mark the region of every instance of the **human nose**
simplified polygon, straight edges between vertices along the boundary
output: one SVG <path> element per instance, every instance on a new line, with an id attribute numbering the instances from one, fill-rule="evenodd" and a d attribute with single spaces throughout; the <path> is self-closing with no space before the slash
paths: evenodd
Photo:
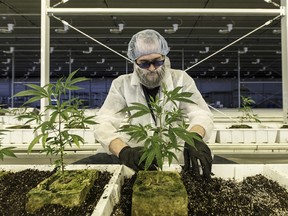
<path id="1" fill-rule="evenodd" d="M 157 69 L 157 67 L 154 67 L 156 66 L 152 63 L 154 62 L 150 62 L 149 67 L 147 68 L 149 71 L 153 71 Z"/>

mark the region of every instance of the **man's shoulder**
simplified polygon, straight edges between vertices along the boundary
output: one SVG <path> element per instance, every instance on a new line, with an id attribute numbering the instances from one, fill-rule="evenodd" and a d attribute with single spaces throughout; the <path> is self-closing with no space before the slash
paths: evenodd
<path id="1" fill-rule="evenodd" d="M 128 73 L 130 74 L 123 74 L 114 79 L 113 82 L 118 83 L 124 82 L 131 81 L 132 77 L 132 73 Z"/>
<path id="2" fill-rule="evenodd" d="M 173 78 L 181 78 L 179 77 L 185 78 L 190 77 L 185 71 L 177 69 L 173 69 L 171 68 L 170 72 Z"/>

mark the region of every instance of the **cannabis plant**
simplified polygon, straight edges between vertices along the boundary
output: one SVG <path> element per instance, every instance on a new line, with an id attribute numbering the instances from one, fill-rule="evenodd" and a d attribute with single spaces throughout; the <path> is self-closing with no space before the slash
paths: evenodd
<path id="1" fill-rule="evenodd" d="M 252 107 L 253 104 L 255 104 L 255 102 L 251 97 L 247 97 L 241 96 L 242 106 L 243 107 L 239 108 L 239 111 L 242 112 L 242 116 L 237 117 L 240 119 L 240 123 L 243 124 L 244 121 L 248 121 L 250 122 L 254 121 L 259 123 L 261 122 L 258 118 L 257 114 L 253 114 Z"/>
<path id="2" fill-rule="evenodd" d="M 6 132 L 9 130 L 0 129 L 0 160 L 4 161 L 2 160 L 4 160 L 4 156 L 15 157 L 16 157 L 16 156 L 13 151 L 14 148 L 15 150 L 15 147 L 8 147 L 2 148 L 2 135 L 5 135 L 5 131 Z"/>
<path id="3" fill-rule="evenodd" d="M 8 147 L 2 148 L 2 140 L 3 140 L 2 136 L 5 135 L 5 132 L 9 132 L 9 131 L 4 129 L 0 129 L 0 160 L 4 161 L 4 156 L 15 157 L 16 157 L 16 156 L 13 151 L 14 148 L 15 150 L 15 147 Z M 1 108 L 2 106 L 0 105 L 0 111 L 0 115 L 4 115 L 9 112 L 8 110 L 4 109 Z"/>
<path id="4" fill-rule="evenodd" d="M 56 84 L 50 83 L 42 87 L 34 84 L 27 84 L 30 89 L 17 93 L 15 97 L 29 96 L 31 98 L 23 104 L 26 105 L 42 99 L 48 99 L 48 104 L 45 108 L 44 112 L 39 114 L 32 112 L 18 116 L 23 119 L 27 119 L 26 123 L 36 121 L 38 125 L 33 132 L 39 131 L 40 133 L 33 139 L 28 148 L 28 152 L 31 152 L 34 146 L 40 141 L 42 142 L 43 150 L 47 155 L 60 155 L 59 159 L 55 162 L 56 167 L 60 167 L 62 172 L 64 172 L 64 154 L 66 147 L 71 146 L 75 144 L 79 149 L 81 144 L 85 143 L 83 137 L 72 133 L 69 128 L 65 128 L 65 125 L 70 125 L 75 122 L 80 125 L 91 125 L 97 123 L 93 120 L 94 116 L 85 117 L 79 107 L 81 104 L 81 100 L 74 98 L 64 101 L 63 97 L 67 94 L 69 90 L 77 90 L 82 89 L 75 84 L 89 79 L 82 77 L 75 78 L 76 70 L 67 77 L 68 78 L 63 77 L 57 80 Z M 43 118 L 46 112 L 50 114 L 48 121 Z"/>
<path id="5" fill-rule="evenodd" d="M 150 101 L 151 107 L 140 103 L 132 103 L 132 105 L 122 109 L 120 112 L 131 113 L 128 119 L 128 123 L 120 127 L 119 132 L 125 132 L 130 136 L 130 140 L 134 140 L 144 143 L 143 153 L 141 158 L 139 164 L 145 161 L 145 170 L 147 170 L 150 166 L 156 160 L 158 168 L 162 171 L 165 158 L 168 159 L 169 166 L 172 162 L 173 158 L 179 160 L 175 154 L 173 150 L 180 151 L 182 150 L 179 144 L 179 139 L 184 141 L 190 145 L 194 146 L 193 138 L 200 139 L 196 136 L 187 130 L 187 125 L 185 122 L 185 116 L 183 112 L 177 104 L 182 103 L 194 103 L 190 98 L 193 94 L 189 92 L 181 92 L 182 87 L 176 87 L 173 91 L 168 91 L 166 87 L 162 85 L 162 93 L 163 97 L 160 98 L 156 95 L 155 101 L 151 96 Z M 154 113 L 156 125 L 149 124 L 145 125 L 140 124 L 136 125 L 131 123 L 134 118 L 146 115 L 151 115 L 151 111 Z M 168 103 L 172 105 L 172 109 L 166 109 Z"/>

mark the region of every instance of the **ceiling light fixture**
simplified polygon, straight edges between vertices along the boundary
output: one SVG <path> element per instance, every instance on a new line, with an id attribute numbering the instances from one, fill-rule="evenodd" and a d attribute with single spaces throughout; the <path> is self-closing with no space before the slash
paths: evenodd
<path id="1" fill-rule="evenodd" d="M 96 76 L 97 74 L 97 72 L 92 73 L 94 74 L 89 74 L 92 76 Z"/>
<path id="2" fill-rule="evenodd" d="M 259 64 L 260 63 L 260 59 L 258 57 L 256 60 L 251 62 L 253 64 Z"/>
<path id="3" fill-rule="evenodd" d="M 95 63 L 99 64 L 103 64 L 105 62 L 105 58 L 102 58 L 101 61 L 98 61 Z"/>
<path id="4" fill-rule="evenodd" d="M 208 53 L 210 48 L 209 47 L 205 47 L 205 50 L 200 50 L 199 53 L 203 54 Z"/>
<path id="5" fill-rule="evenodd" d="M 271 32 L 274 34 L 281 34 L 281 29 L 275 29 Z"/>
<path id="6" fill-rule="evenodd" d="M 105 70 L 107 71 L 112 71 L 113 70 L 113 66 L 109 66 L 111 67 Z"/>
<path id="7" fill-rule="evenodd" d="M 41 64 L 39 63 L 41 62 L 39 58 L 38 61 L 34 61 L 33 63 L 39 65 L 37 64 Z"/>
<path id="8" fill-rule="evenodd" d="M 266 67 L 264 66 L 260 69 L 258 70 L 261 71 L 265 71 L 266 69 Z"/>
<path id="9" fill-rule="evenodd" d="M 68 64 L 72 64 L 74 61 L 73 57 L 72 59 L 71 57 L 70 61 L 64 63 Z"/>
<path id="10" fill-rule="evenodd" d="M 215 67 L 213 65 L 212 67 L 207 70 L 210 71 L 214 71 L 215 69 Z"/>
<path id="11" fill-rule="evenodd" d="M 0 28 L 0 33 L 12 33 L 12 32 L 14 29 L 14 24 L 10 23 L 6 25 L 8 26 L 6 30 L 6 28 Z"/>
<path id="12" fill-rule="evenodd" d="M 222 34 L 230 33 L 231 32 L 233 28 L 233 24 L 227 24 L 227 28 L 225 29 L 220 29 L 218 32 Z"/>
<path id="13" fill-rule="evenodd" d="M 225 61 L 222 61 L 221 64 L 225 64 L 229 63 L 229 58 L 226 58 Z"/>
<path id="14" fill-rule="evenodd" d="M 83 67 L 85 68 L 80 68 L 80 71 L 87 71 L 87 66 Z"/>
<path id="15" fill-rule="evenodd" d="M 36 67 L 34 66 L 30 69 L 27 70 L 30 71 L 32 72 L 36 70 Z"/>
<path id="16" fill-rule="evenodd" d="M 176 32 L 178 30 L 178 26 L 180 25 L 177 24 L 172 24 L 172 28 L 165 29 L 164 32 L 168 34 L 172 34 Z"/>
<path id="17" fill-rule="evenodd" d="M 118 28 L 112 28 L 110 29 L 110 33 L 114 33 L 117 34 L 122 32 L 124 28 L 124 24 L 123 23 L 119 23 L 118 26 Z"/>
<path id="18" fill-rule="evenodd" d="M 199 75 L 204 76 L 205 76 L 207 72 L 206 71 L 204 72 L 201 74 Z"/>
<path id="19" fill-rule="evenodd" d="M 238 53 L 240 54 L 244 54 L 248 52 L 248 47 L 244 47 L 243 50 L 239 50 Z"/>
<path id="20" fill-rule="evenodd" d="M 89 47 L 88 51 L 81 51 L 85 54 L 89 54 L 93 51 L 93 47 Z"/>
<path id="21" fill-rule="evenodd" d="M 53 70 L 57 72 L 61 71 L 62 67 L 60 66 L 57 68 Z"/>
<path id="22" fill-rule="evenodd" d="M 1 70 L 3 71 L 9 71 L 10 67 L 8 66 L 4 69 Z"/>
<path id="23" fill-rule="evenodd" d="M 7 60 L 2 62 L 2 64 L 9 64 L 11 62 L 11 58 L 7 58 Z"/>
<path id="24" fill-rule="evenodd" d="M 10 54 L 12 54 L 14 51 L 14 47 L 10 47 L 10 50 L 8 51 L 3 51 L 3 53 Z"/>
<path id="25" fill-rule="evenodd" d="M 250 72 L 248 70 L 245 74 L 244 72 L 244 76 L 249 76 L 250 74 Z"/>
<path id="26" fill-rule="evenodd" d="M 65 24 L 62 25 L 64 26 L 63 29 L 59 28 L 55 29 L 56 34 L 57 33 L 59 33 L 63 34 L 68 32 L 69 28 L 69 26 Z"/>
<path id="27" fill-rule="evenodd" d="M 195 58 L 194 61 L 190 61 L 189 63 L 193 64 L 198 62 L 198 58 Z"/>

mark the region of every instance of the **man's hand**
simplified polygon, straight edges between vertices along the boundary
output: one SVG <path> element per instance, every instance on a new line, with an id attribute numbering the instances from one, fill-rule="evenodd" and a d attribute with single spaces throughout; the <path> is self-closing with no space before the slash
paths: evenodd
<path id="1" fill-rule="evenodd" d="M 123 148 L 122 149 L 119 154 L 119 158 L 122 164 L 123 164 L 129 167 L 135 171 L 144 170 L 145 166 L 145 161 L 143 161 L 140 165 L 139 162 L 143 152 L 143 147 L 136 147 L 132 148 L 129 146 L 127 146 Z M 154 162 L 148 169 L 149 170 L 156 170 L 156 166 Z"/>
<path id="2" fill-rule="evenodd" d="M 210 180 L 211 176 L 212 160 L 213 162 L 211 151 L 207 145 L 203 140 L 201 136 L 196 133 L 195 133 L 198 137 L 198 139 L 194 138 L 193 140 L 194 140 L 195 147 L 194 147 L 187 143 L 185 143 L 184 148 L 184 170 L 187 170 L 186 171 L 191 169 L 196 176 L 200 176 L 200 172 L 199 168 L 202 168 L 203 173 L 204 177 L 208 180 Z M 200 164 L 198 162 L 199 160 Z"/>

